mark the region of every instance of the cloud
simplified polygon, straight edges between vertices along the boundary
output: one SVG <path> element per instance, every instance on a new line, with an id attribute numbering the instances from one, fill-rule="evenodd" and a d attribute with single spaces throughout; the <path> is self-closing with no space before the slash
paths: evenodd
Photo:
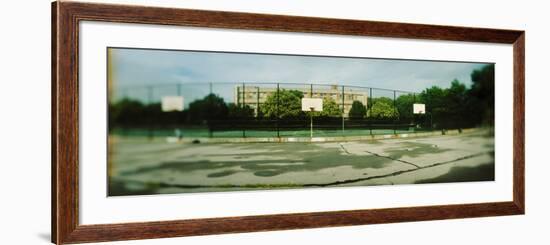
<path id="1" fill-rule="evenodd" d="M 432 86 L 448 87 L 453 79 L 457 79 L 469 86 L 471 82 L 470 75 L 473 70 L 480 68 L 485 64 L 479 63 L 428 61 L 352 58 L 283 55 L 231 53 L 132 49 L 113 49 L 114 78 L 118 87 L 129 87 L 145 85 L 152 85 L 182 83 L 228 83 L 257 82 L 302 83 L 336 84 L 383 88 L 417 92 Z M 232 92 L 224 91 L 225 96 L 230 96 Z"/>

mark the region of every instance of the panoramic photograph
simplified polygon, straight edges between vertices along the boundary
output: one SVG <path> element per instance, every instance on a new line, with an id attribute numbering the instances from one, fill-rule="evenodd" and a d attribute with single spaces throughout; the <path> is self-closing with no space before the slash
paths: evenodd
<path id="1" fill-rule="evenodd" d="M 323 56 L 126 48 L 111 47 L 107 49 L 108 131 L 106 138 L 108 149 L 108 196 L 156 195 L 165 194 L 345 187 L 415 184 L 435 184 L 488 181 L 495 181 L 494 143 L 495 63 Z"/>

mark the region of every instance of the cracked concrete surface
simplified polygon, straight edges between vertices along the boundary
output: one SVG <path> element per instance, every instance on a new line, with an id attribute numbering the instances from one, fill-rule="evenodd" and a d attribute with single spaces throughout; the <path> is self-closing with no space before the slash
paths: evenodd
<path id="1" fill-rule="evenodd" d="M 110 155 L 110 195 L 126 195 L 223 191 L 259 189 L 293 188 L 333 186 L 359 186 L 449 182 L 466 181 L 494 181 L 494 138 L 485 135 L 483 130 L 466 134 L 420 138 L 343 142 L 317 143 L 251 143 L 205 144 L 173 144 L 162 142 L 134 142 L 127 140 L 114 143 Z"/>

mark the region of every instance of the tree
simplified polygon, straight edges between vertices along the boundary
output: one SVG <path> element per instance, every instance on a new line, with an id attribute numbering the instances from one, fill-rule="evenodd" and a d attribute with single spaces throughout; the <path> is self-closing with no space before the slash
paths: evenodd
<path id="1" fill-rule="evenodd" d="M 143 104 L 142 101 L 125 98 L 117 102 L 109 104 L 109 129 L 121 127 L 148 127 L 158 125 L 166 125 L 182 123 L 186 120 L 187 111 L 177 111 L 163 112 L 160 103 Z"/>
<path id="2" fill-rule="evenodd" d="M 112 128 L 120 126 L 138 125 L 143 122 L 143 116 L 144 105 L 140 101 L 124 98 L 118 102 L 109 105 L 109 127 Z"/>
<path id="3" fill-rule="evenodd" d="M 370 109 L 369 116 L 376 119 L 382 119 L 386 120 L 390 119 L 394 119 L 398 118 L 399 114 L 396 107 L 393 104 L 393 100 L 389 98 L 385 97 L 375 99 L 372 106 Z"/>
<path id="4" fill-rule="evenodd" d="M 350 109 L 349 113 L 349 117 L 353 119 L 360 119 L 365 117 L 367 110 L 365 106 L 359 101 L 353 101 L 352 106 Z"/>
<path id="5" fill-rule="evenodd" d="M 293 90 L 280 90 L 278 93 L 276 92 L 269 95 L 266 99 L 265 103 L 260 106 L 261 113 L 264 117 L 269 118 L 286 118 L 299 117 L 304 115 L 301 109 L 301 98 L 303 98 L 303 94 L 301 91 Z"/>
<path id="6" fill-rule="evenodd" d="M 445 99 L 447 91 L 437 86 L 433 86 L 421 92 L 420 97 L 421 101 L 425 103 L 426 109 L 426 113 L 429 115 L 430 119 L 434 124 L 433 126 L 438 127 L 448 113 L 448 109 L 445 105 Z"/>
<path id="7" fill-rule="evenodd" d="M 470 93 L 465 85 L 456 79 L 451 82 L 450 88 L 442 89 L 436 86 L 430 88 L 423 91 L 420 95 L 421 101 L 425 103 L 427 112 L 431 118 L 436 128 L 461 128 L 475 126 L 476 122 L 479 121 L 479 114 L 475 109 L 477 102 L 469 98 L 469 93 Z"/>
<path id="8" fill-rule="evenodd" d="M 446 126 L 452 128 L 462 128 L 466 126 L 470 120 L 468 120 L 469 114 L 465 108 L 466 102 L 467 90 L 466 86 L 456 79 L 451 82 L 451 87 L 447 89 L 446 96 L 446 101 L 445 106 L 448 108 L 447 115 L 445 115 Z"/>
<path id="9" fill-rule="evenodd" d="M 490 64 L 485 66 L 480 69 L 474 70 L 471 75 L 472 84 L 471 88 L 469 92 L 470 104 L 476 104 L 480 107 L 481 119 L 484 124 L 494 125 L 494 114 L 495 92 L 495 81 L 494 64 Z"/>
<path id="10" fill-rule="evenodd" d="M 228 110 L 227 106 L 222 98 L 214 94 L 209 94 L 202 99 L 196 100 L 189 104 L 189 111 L 188 113 L 191 121 L 217 120 L 227 118 L 228 114 Z"/>
<path id="11" fill-rule="evenodd" d="M 329 97 L 325 97 L 324 99 L 323 97 L 323 110 L 320 112 L 318 112 L 314 115 L 317 116 L 329 117 L 332 116 L 340 116 L 341 114 L 341 110 L 338 105 L 333 99 Z"/>
<path id="12" fill-rule="evenodd" d="M 249 118 L 254 116 L 254 111 L 249 105 L 239 106 L 234 103 L 229 103 L 228 106 L 228 118 L 236 119 L 243 118 Z"/>
<path id="13" fill-rule="evenodd" d="M 412 121 L 414 117 L 413 110 L 413 104 L 416 103 L 416 96 L 412 94 L 407 94 L 397 97 L 397 98 L 395 102 L 397 111 L 399 115 L 400 120 L 407 121 Z"/>

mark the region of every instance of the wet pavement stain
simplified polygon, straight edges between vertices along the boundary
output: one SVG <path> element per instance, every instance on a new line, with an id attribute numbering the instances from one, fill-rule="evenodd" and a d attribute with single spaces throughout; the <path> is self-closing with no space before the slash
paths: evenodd
<path id="1" fill-rule="evenodd" d="M 219 172 L 212 173 L 207 175 L 207 177 L 211 178 L 214 177 L 223 177 L 228 176 L 239 172 L 241 171 L 231 170 L 228 170 Z"/>
<path id="2" fill-rule="evenodd" d="M 412 157 L 418 157 L 423 155 L 430 154 L 442 153 L 451 150 L 438 147 L 437 145 L 417 142 L 401 142 L 398 147 L 393 147 L 384 151 L 386 153 L 392 158 L 399 159 L 405 156 Z"/>
<path id="3" fill-rule="evenodd" d="M 361 185 L 385 185 L 389 183 L 375 180 L 390 177 L 397 178 L 401 175 L 411 176 L 413 171 L 423 171 L 422 177 L 409 179 L 410 183 L 437 183 L 475 181 L 494 181 L 494 138 L 483 135 L 460 135 L 427 138 L 395 139 L 369 141 L 324 142 L 308 143 L 231 143 L 185 144 L 172 145 L 164 143 L 152 144 L 134 144 L 130 141 L 126 142 L 116 151 L 114 172 L 109 181 L 109 196 L 232 191 L 247 190 L 350 186 Z M 434 166 L 438 168 L 440 164 L 445 170 L 431 173 L 422 169 Z M 481 153 L 487 155 L 477 160 Z M 407 163 L 416 167 L 403 165 Z M 420 162 L 424 164 L 413 165 Z"/>
<path id="4" fill-rule="evenodd" d="M 421 180 L 415 182 L 415 184 L 432 183 L 438 183 L 461 182 L 484 181 L 494 181 L 495 179 L 494 162 L 472 167 L 458 166 L 451 168 L 449 172 L 434 178 Z"/>
<path id="5" fill-rule="evenodd" d="M 277 144 L 275 145 L 262 145 L 262 151 L 267 147 L 276 151 L 271 151 L 270 158 L 276 157 L 276 159 L 262 160 L 249 160 L 247 155 L 257 155 L 257 153 L 233 154 L 222 154 L 234 160 L 228 161 L 212 161 L 208 160 L 186 161 L 167 161 L 155 166 L 144 167 L 131 171 L 122 172 L 120 176 L 126 176 L 138 174 L 151 173 L 164 170 L 180 172 L 188 172 L 200 170 L 221 170 L 207 175 L 210 178 L 223 177 L 242 172 L 249 172 L 256 176 L 265 177 L 269 177 L 291 172 L 308 171 L 316 171 L 324 169 L 346 166 L 350 166 L 354 169 L 377 168 L 382 168 L 393 160 L 372 156 L 348 155 L 344 158 L 340 155 L 343 153 L 339 146 L 332 148 L 322 148 L 314 144 L 302 144 L 298 145 L 288 144 Z M 292 155 L 287 152 L 299 150 L 299 148 L 306 148 L 309 150 L 308 154 L 302 154 Z M 243 170 L 233 170 L 239 168 Z M 214 154 L 218 156 L 221 154 Z"/>

